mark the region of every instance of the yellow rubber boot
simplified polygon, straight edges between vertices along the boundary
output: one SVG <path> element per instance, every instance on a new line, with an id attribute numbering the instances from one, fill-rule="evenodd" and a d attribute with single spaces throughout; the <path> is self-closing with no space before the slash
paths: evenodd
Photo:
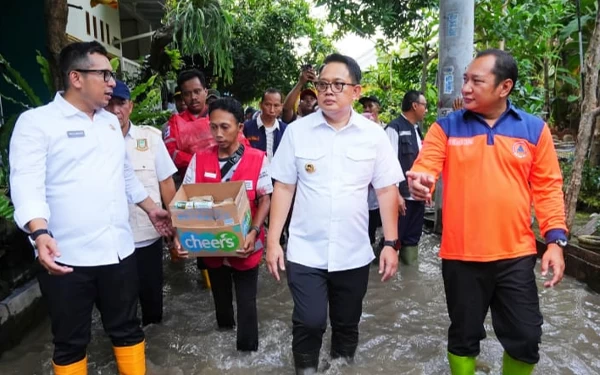
<path id="1" fill-rule="evenodd" d="M 464 357 L 455 355 L 451 353 L 448 353 L 448 359 L 450 367 L 451 373 L 453 375 L 474 375 L 476 367 L 476 357 Z"/>
<path id="2" fill-rule="evenodd" d="M 503 360 L 503 368 L 502 375 L 530 375 L 533 371 L 535 364 L 531 364 L 520 361 L 513 358 L 504 351 Z"/>
<path id="3" fill-rule="evenodd" d="M 114 353 L 116 358 L 118 369 L 120 375 L 146 375 L 145 352 L 145 340 L 132 346 L 118 347 L 113 347 Z"/>
<path id="4" fill-rule="evenodd" d="M 87 375 L 87 356 L 81 360 L 77 362 L 67 365 L 60 366 L 53 363 L 54 375 Z"/>
<path id="5" fill-rule="evenodd" d="M 206 269 L 202 269 L 201 272 L 204 282 L 205 286 L 207 289 L 211 289 L 211 284 L 208 272 Z"/>

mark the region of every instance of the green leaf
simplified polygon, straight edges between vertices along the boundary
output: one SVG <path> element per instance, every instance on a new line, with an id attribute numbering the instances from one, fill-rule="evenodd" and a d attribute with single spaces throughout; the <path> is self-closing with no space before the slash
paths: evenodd
<path id="1" fill-rule="evenodd" d="M 53 81 L 50 66 L 48 60 L 43 56 L 39 50 L 36 50 L 37 55 L 36 56 L 36 60 L 40 68 L 40 72 L 48 90 L 50 95 L 54 95 L 56 91 Z"/>
<path id="2" fill-rule="evenodd" d="M 567 99 L 567 101 L 571 103 L 574 102 L 578 101 L 579 100 L 579 96 L 575 95 L 569 95 Z"/>
<path id="3" fill-rule="evenodd" d="M 120 65 L 120 59 L 117 57 L 115 57 L 111 59 L 110 62 L 113 72 L 117 72 Z"/>
<path id="4" fill-rule="evenodd" d="M 0 54 L 0 66 L 7 71 L 2 75 L 5 81 L 22 93 L 23 93 L 33 107 L 41 106 L 42 102 L 28 83 L 20 74 L 17 70 L 13 69 L 7 60 Z"/>

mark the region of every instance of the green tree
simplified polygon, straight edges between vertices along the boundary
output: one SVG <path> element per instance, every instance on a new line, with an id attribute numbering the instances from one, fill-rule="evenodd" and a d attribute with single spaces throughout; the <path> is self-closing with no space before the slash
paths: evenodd
<path id="1" fill-rule="evenodd" d="M 216 81 L 220 90 L 234 96 L 242 102 L 249 102 L 256 99 L 269 87 L 279 88 L 284 94 L 289 91 L 297 78 L 303 63 L 320 63 L 328 53 L 334 51 L 331 42 L 324 36 L 323 23 L 310 17 L 310 5 L 305 0 L 242 0 L 230 4 L 228 10 L 233 16 L 232 49 L 234 65 L 233 80 L 229 82 L 219 77 Z M 297 56 L 296 51 L 301 42 L 308 44 L 308 53 L 303 56 Z"/>
<path id="2" fill-rule="evenodd" d="M 409 36 L 416 26 L 417 28 L 423 20 L 423 9 L 438 9 L 439 0 L 374 0 L 366 1 L 344 0 L 316 0 L 317 6 L 326 5 L 329 9 L 328 21 L 337 26 L 339 36 L 351 31 L 360 35 L 373 36 L 379 29 L 387 38 L 401 38 Z"/>
<path id="3" fill-rule="evenodd" d="M 154 72 L 165 72 L 169 70 L 171 65 L 170 58 L 166 51 L 168 46 L 171 45 L 180 50 L 183 55 L 198 55 L 202 60 L 211 62 L 212 74 L 222 77 L 229 82 L 232 78 L 233 61 L 231 52 L 232 16 L 223 7 L 220 0 L 168 0 L 165 6 L 164 26 L 156 31 L 153 38 L 149 63 Z"/>

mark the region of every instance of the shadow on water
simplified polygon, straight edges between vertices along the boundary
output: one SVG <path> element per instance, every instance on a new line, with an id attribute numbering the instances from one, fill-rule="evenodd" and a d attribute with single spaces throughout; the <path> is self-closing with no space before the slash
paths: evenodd
<path id="1" fill-rule="evenodd" d="M 291 350 L 291 313 L 293 305 L 285 282 L 276 283 L 262 266 L 259 278 L 259 321 L 260 347 L 257 353 L 243 354 L 235 352 L 235 331 L 217 331 L 211 294 L 202 287 L 195 262 L 171 263 L 165 259 L 166 276 L 165 295 L 165 319 L 163 324 L 146 327 L 148 375 L 275 374 L 293 374 Z M 391 282 L 381 284 L 376 266 L 372 268 L 360 329 L 361 335 L 354 365 L 350 366 L 339 360 L 330 363 L 328 352 L 330 331 L 326 333 L 321 356 L 321 369 L 328 367 L 323 373 L 328 375 L 347 374 L 405 374 L 414 375 L 447 374 L 446 351 L 446 334 L 448 323 L 439 258 L 439 237 L 425 234 L 420 247 L 420 262 L 418 267 L 403 268 Z M 541 358 L 535 374 L 583 375 L 600 373 L 600 296 L 573 279 L 567 277 L 556 289 L 543 289 L 543 279 L 538 273 L 542 311 L 545 319 Z M 52 349 L 49 321 L 45 321 L 16 348 L 0 357 L 0 375 L 52 375 L 50 360 Z M 117 375 L 109 339 L 104 336 L 99 316 L 94 314 L 93 339 L 89 347 L 89 374 L 94 375 Z M 481 374 L 500 374 L 501 345 L 495 339 L 489 314 L 485 326 L 489 336 L 481 344 Z"/>

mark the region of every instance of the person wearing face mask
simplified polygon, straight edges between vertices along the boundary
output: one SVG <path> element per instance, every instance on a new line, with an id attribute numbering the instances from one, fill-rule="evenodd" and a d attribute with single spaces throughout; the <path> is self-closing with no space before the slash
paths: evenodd
<path id="1" fill-rule="evenodd" d="M 126 144 L 128 154 L 131 160 L 137 177 L 144 185 L 157 206 L 168 206 L 176 192 L 174 180 L 172 176 L 177 170 L 167 151 L 161 136 L 161 131 L 151 126 L 141 126 L 135 125 L 129 120 L 134 104 L 131 100 L 130 90 L 124 82 L 117 80 L 113 93 L 106 110 L 117 116 Z M 162 237 L 153 227 L 141 209 L 130 203 L 129 208 L 129 220 L 134 236 L 140 289 L 139 296 L 142 313 L 142 326 L 162 322 L 163 310 L 163 268 L 162 264 L 163 246 Z"/>
<path id="2" fill-rule="evenodd" d="M 91 336 L 92 314 L 95 305 L 100 313 L 104 328 L 112 343 L 119 373 L 123 375 L 146 375 L 144 332 L 137 317 L 139 283 L 133 235 L 129 223 L 128 203 L 137 205 L 145 212 L 159 235 L 170 236 L 172 232 L 169 213 L 157 205 L 137 178 L 128 157 L 117 117 L 104 109 L 114 93 L 115 77 L 105 48 L 96 41 L 69 44 L 60 53 L 59 64 L 65 91 L 57 93 L 53 101 L 47 105 L 26 111 L 18 119 L 10 142 L 11 194 L 15 209 L 14 220 L 20 228 L 29 233 L 44 271 L 38 274 L 40 289 L 50 316 L 54 348 L 52 367 L 56 375 L 87 375 L 87 349 Z"/>
<path id="3" fill-rule="evenodd" d="M 379 115 L 381 108 L 381 104 L 379 100 L 376 96 L 372 95 L 370 96 L 366 96 L 359 99 L 359 103 L 363 106 L 363 114 L 369 114 L 372 121 L 378 124 L 383 127 L 386 125 L 379 119 Z"/>
<path id="4" fill-rule="evenodd" d="M 246 181 L 246 190 L 251 208 L 252 224 L 240 253 L 247 257 L 207 257 L 204 261 L 207 266 L 211 282 L 218 327 L 222 329 L 233 329 L 236 324 L 234 317 L 232 288 L 234 288 L 237 308 L 237 337 L 236 348 L 240 351 L 258 351 L 258 323 L 256 301 L 259 264 L 261 260 L 265 243 L 263 224 L 268 214 L 270 206 L 270 195 L 273 189 L 268 169 L 269 162 L 264 152 L 254 148 L 245 146 L 239 142 L 239 134 L 243 129 L 243 108 L 239 102 L 231 98 L 223 98 L 215 101 L 209 106 L 210 128 L 218 145 L 211 149 L 197 154 L 192 157 L 184 179 L 184 184 L 225 182 L 230 181 Z M 188 253 L 182 250 L 179 242 L 176 238 L 175 244 L 179 257 L 186 258 Z"/>

